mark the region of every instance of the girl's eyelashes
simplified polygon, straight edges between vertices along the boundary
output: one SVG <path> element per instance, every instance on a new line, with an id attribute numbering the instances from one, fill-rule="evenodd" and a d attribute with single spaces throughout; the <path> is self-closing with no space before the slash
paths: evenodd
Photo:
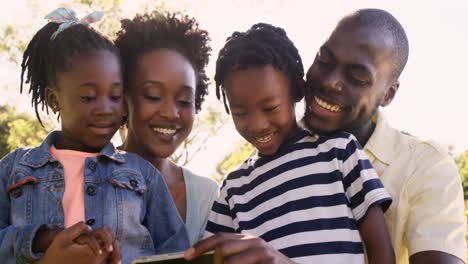
<path id="1" fill-rule="evenodd" d="M 123 97 L 120 95 L 113 95 L 115 96 L 111 96 L 111 100 L 114 101 L 121 101 L 119 100 Z"/>
<path id="2" fill-rule="evenodd" d="M 96 97 L 94 96 L 80 96 L 81 100 L 85 102 L 90 102 L 94 100 L 95 100 Z"/>

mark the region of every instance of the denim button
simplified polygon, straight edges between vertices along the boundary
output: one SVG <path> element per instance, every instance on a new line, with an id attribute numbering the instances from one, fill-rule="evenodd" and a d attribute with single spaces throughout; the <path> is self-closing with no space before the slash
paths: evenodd
<path id="1" fill-rule="evenodd" d="M 131 181 L 130 179 L 130 184 L 133 188 L 137 188 L 138 186 L 138 181 L 137 181 L 133 179 Z"/>
<path id="2" fill-rule="evenodd" d="M 90 161 L 88 164 L 89 169 L 91 169 L 93 171 L 97 170 L 96 169 L 96 163 L 94 161 Z"/>
<path id="3" fill-rule="evenodd" d="M 22 189 L 18 187 L 19 188 L 16 188 L 10 191 L 11 196 L 14 198 L 19 198 L 22 194 Z"/>
<path id="4" fill-rule="evenodd" d="M 95 219 L 90 219 L 86 221 L 86 224 L 90 226 L 91 226 L 95 223 Z"/>
<path id="5" fill-rule="evenodd" d="M 91 196 L 95 195 L 96 191 L 94 187 L 95 186 L 88 186 L 86 190 L 87 194 Z"/>

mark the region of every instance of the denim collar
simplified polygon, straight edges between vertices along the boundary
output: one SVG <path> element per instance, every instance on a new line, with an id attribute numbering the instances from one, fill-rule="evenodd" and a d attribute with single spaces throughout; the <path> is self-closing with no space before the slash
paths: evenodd
<path id="1" fill-rule="evenodd" d="M 48 134 L 44 141 L 37 147 L 32 148 L 26 152 L 19 162 L 20 164 L 34 168 L 38 168 L 43 166 L 49 162 L 57 162 L 52 156 L 50 152 L 50 147 L 59 135 L 60 135 L 61 131 L 53 131 Z M 97 157 L 104 157 L 114 161 L 118 163 L 124 163 L 125 159 L 123 155 L 124 152 L 118 150 L 114 147 L 112 143 L 108 143 L 107 145 L 103 147 Z"/>

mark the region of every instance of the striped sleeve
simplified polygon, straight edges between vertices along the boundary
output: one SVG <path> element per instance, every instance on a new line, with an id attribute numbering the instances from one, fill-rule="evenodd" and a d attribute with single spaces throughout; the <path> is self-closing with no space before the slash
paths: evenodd
<path id="1" fill-rule="evenodd" d="M 358 224 L 362 222 L 370 208 L 375 205 L 380 205 L 384 213 L 391 204 L 392 200 L 389 194 L 385 189 L 371 163 L 368 159 L 364 151 L 353 135 L 351 135 L 345 149 L 341 150 L 339 157 L 342 163 L 343 183 L 345 192 L 351 207 L 354 216 Z"/>
<path id="2" fill-rule="evenodd" d="M 227 179 L 226 178 L 220 191 L 220 194 L 214 203 L 209 214 L 205 232 L 204 234 L 204 238 L 209 237 L 216 233 L 223 232 L 234 233 L 236 229 L 234 225 L 233 215 L 229 206 L 226 199 L 227 197 L 227 187 L 226 183 Z"/>

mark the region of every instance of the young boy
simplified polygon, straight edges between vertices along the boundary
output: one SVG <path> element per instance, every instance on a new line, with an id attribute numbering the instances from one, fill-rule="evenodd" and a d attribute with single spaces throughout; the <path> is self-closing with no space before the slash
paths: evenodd
<path id="1" fill-rule="evenodd" d="M 383 218 L 383 213 L 391 203 L 391 199 L 381 183 L 358 143 L 350 133 L 338 133 L 327 136 L 315 135 L 298 127 L 295 115 L 295 103 L 302 99 L 303 81 L 303 68 L 301 59 L 296 48 L 283 29 L 266 24 L 257 24 L 245 33 L 235 32 L 227 41 L 218 58 L 215 77 L 218 99 L 222 93 L 226 109 L 231 112 L 236 129 L 245 139 L 256 147 L 257 153 L 248 159 L 236 170 L 230 173 L 223 182 L 219 197 L 213 206 L 207 227 L 206 239 L 187 252 L 186 257 L 191 258 L 209 250 L 216 249 L 216 256 L 233 263 L 281 262 L 320 263 L 365 263 L 363 241 L 371 263 L 394 263 L 394 256 Z M 238 243 L 239 239 L 250 238 L 225 233 L 242 233 L 259 237 L 251 245 Z M 256 247 L 265 240 L 270 247 Z M 333 108 L 324 103 L 323 108 Z"/>

